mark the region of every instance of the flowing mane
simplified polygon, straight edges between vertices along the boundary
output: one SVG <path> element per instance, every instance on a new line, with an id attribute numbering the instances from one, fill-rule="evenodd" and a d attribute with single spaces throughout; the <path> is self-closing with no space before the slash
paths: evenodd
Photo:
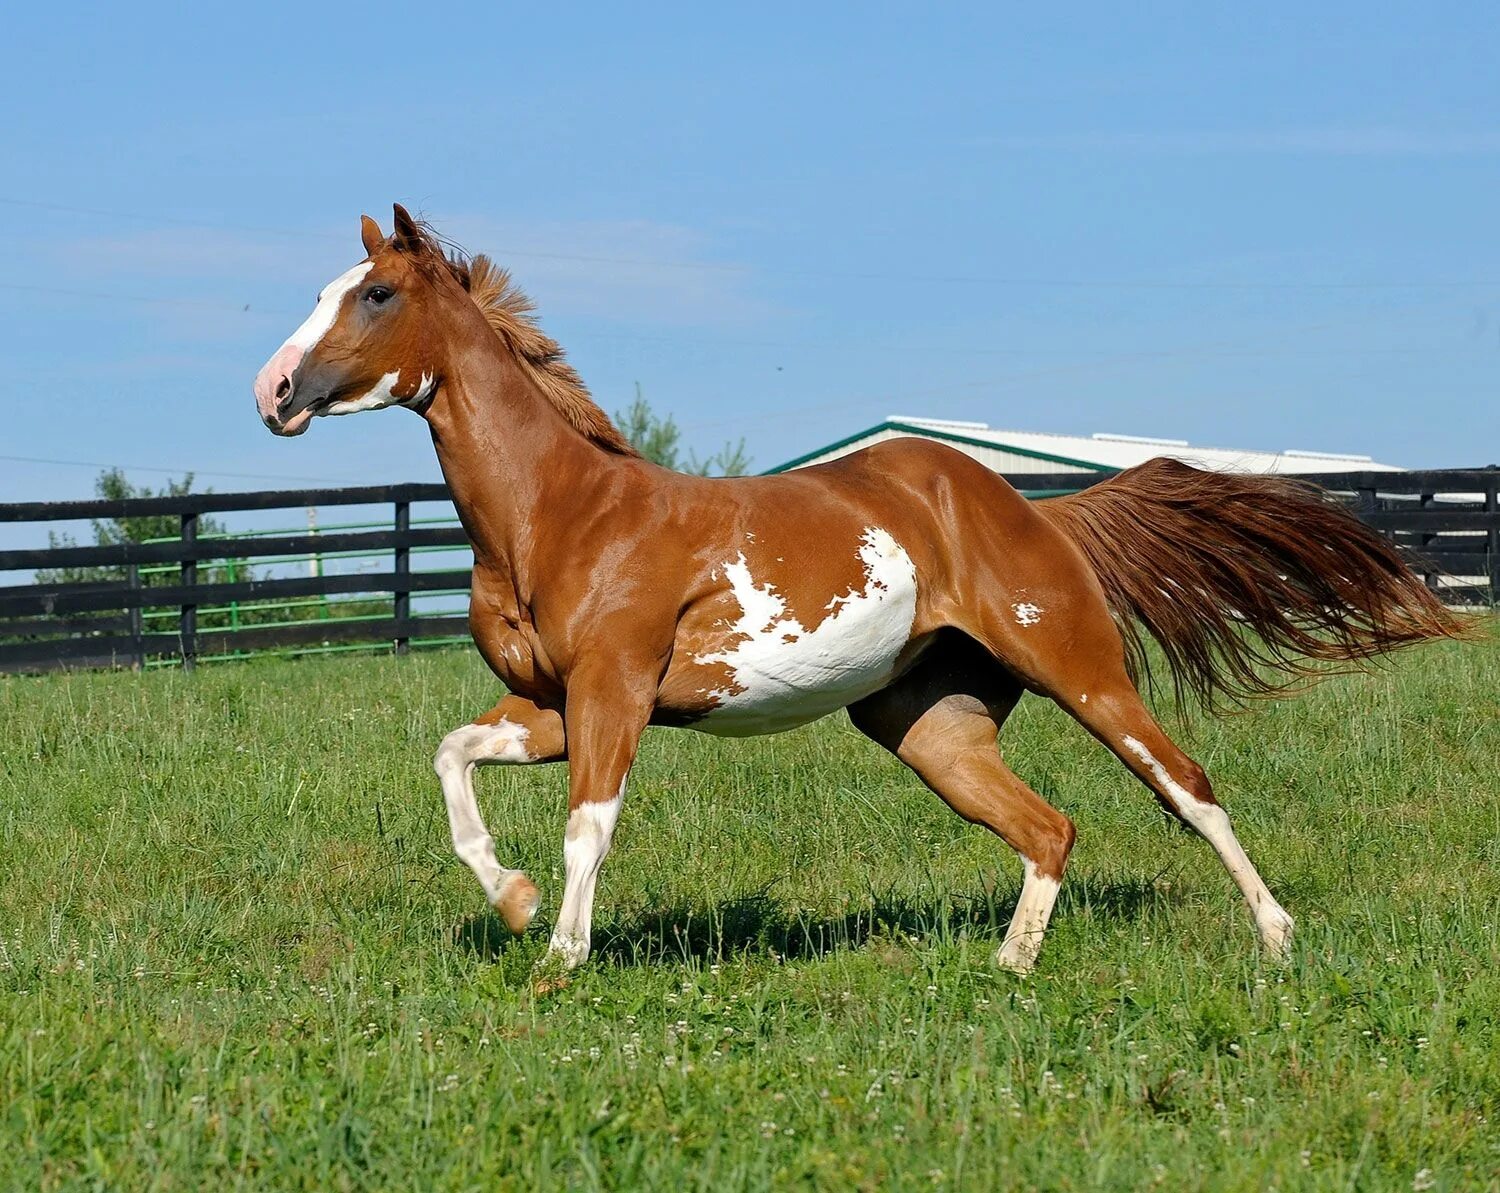
<path id="1" fill-rule="evenodd" d="M 467 261 L 468 291 L 494 330 L 543 393 L 575 429 L 606 450 L 623 455 L 639 454 L 591 396 L 559 344 L 542 330 L 535 319 L 533 301 L 515 284 L 508 271 L 494 263 L 488 256 L 479 253 Z"/>
<path id="2" fill-rule="evenodd" d="M 427 224 L 419 224 L 416 260 L 431 259 L 442 262 L 464 286 L 493 329 L 537 387 L 574 429 L 605 450 L 621 455 L 640 456 L 638 451 L 592 398 L 579 375 L 565 357 L 564 349 L 540 328 L 535 317 L 535 304 L 515 283 L 508 271 L 483 254 L 468 255 L 442 238 Z"/>

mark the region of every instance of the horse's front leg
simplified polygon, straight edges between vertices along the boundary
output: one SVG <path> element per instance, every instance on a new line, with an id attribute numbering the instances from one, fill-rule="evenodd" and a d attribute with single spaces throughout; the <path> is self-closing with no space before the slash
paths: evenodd
<path id="1" fill-rule="evenodd" d="M 522 933 L 535 914 L 539 900 L 538 889 L 522 870 L 501 867 L 496 858 L 493 840 L 483 821 L 474 791 L 473 774 L 475 765 L 553 762 L 566 758 L 566 742 L 562 715 L 512 694 L 482 717 L 447 734 L 439 747 L 434 762 L 448 810 L 454 850 L 476 875 L 489 901 L 513 932 Z"/>
<path id="2" fill-rule="evenodd" d="M 565 891 L 550 944 L 549 956 L 570 969 L 580 965 L 590 954 L 592 908 L 597 875 L 608 852 L 625 793 L 627 779 L 655 699 L 656 681 L 645 674 L 630 675 L 597 666 L 570 678 L 567 687 L 566 730 L 569 743 L 570 795 L 564 850 L 566 877 Z"/>

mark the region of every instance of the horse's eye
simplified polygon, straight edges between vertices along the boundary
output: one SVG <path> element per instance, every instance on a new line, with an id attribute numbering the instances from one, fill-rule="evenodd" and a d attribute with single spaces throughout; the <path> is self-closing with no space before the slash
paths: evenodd
<path id="1" fill-rule="evenodd" d="M 379 286 L 373 286 L 365 293 L 365 300 L 373 305 L 379 306 L 387 302 L 392 296 L 392 290 Z"/>

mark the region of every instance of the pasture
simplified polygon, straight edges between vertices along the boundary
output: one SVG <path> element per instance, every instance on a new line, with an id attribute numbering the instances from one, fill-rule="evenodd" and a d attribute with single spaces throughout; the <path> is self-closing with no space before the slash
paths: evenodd
<path id="1" fill-rule="evenodd" d="M 1011 851 L 951 813 L 839 716 L 782 737 L 735 742 L 655 729 L 648 735 L 596 903 L 596 959 L 557 988 L 531 980 L 560 891 L 566 777 L 561 767 L 484 769 L 478 788 L 502 860 L 536 877 L 545 902 L 531 935 L 512 941 L 451 849 L 430 757 L 444 731 L 490 707 L 497 688 L 472 652 L 251 663 L 189 673 L 91 674 L 0 681 L 0 1136 L 0 1183 L 9 1188 L 854 1188 L 1473 1189 L 1500 1183 L 1500 641 L 1419 648 L 1374 676 L 1347 676 L 1233 719 L 1172 727 L 1210 772 L 1251 856 L 1299 924 L 1293 964 L 1262 965 L 1248 915 L 1210 849 L 1167 822 L 1143 787 L 1049 704 L 1024 700 L 1002 739 L 1011 765 L 1077 822 L 1080 839 L 1036 976 L 1017 980 L 991 965 L 1021 878 Z"/>

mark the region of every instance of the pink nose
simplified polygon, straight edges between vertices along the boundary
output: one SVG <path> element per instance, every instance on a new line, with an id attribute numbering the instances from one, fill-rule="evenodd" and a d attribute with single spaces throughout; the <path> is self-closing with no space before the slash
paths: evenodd
<path id="1" fill-rule="evenodd" d="M 282 346 L 262 368 L 255 379 L 254 390 L 258 411 L 265 422 L 280 421 L 281 415 L 290 403 L 294 395 L 294 374 L 304 355 L 304 350 L 290 343 Z"/>

